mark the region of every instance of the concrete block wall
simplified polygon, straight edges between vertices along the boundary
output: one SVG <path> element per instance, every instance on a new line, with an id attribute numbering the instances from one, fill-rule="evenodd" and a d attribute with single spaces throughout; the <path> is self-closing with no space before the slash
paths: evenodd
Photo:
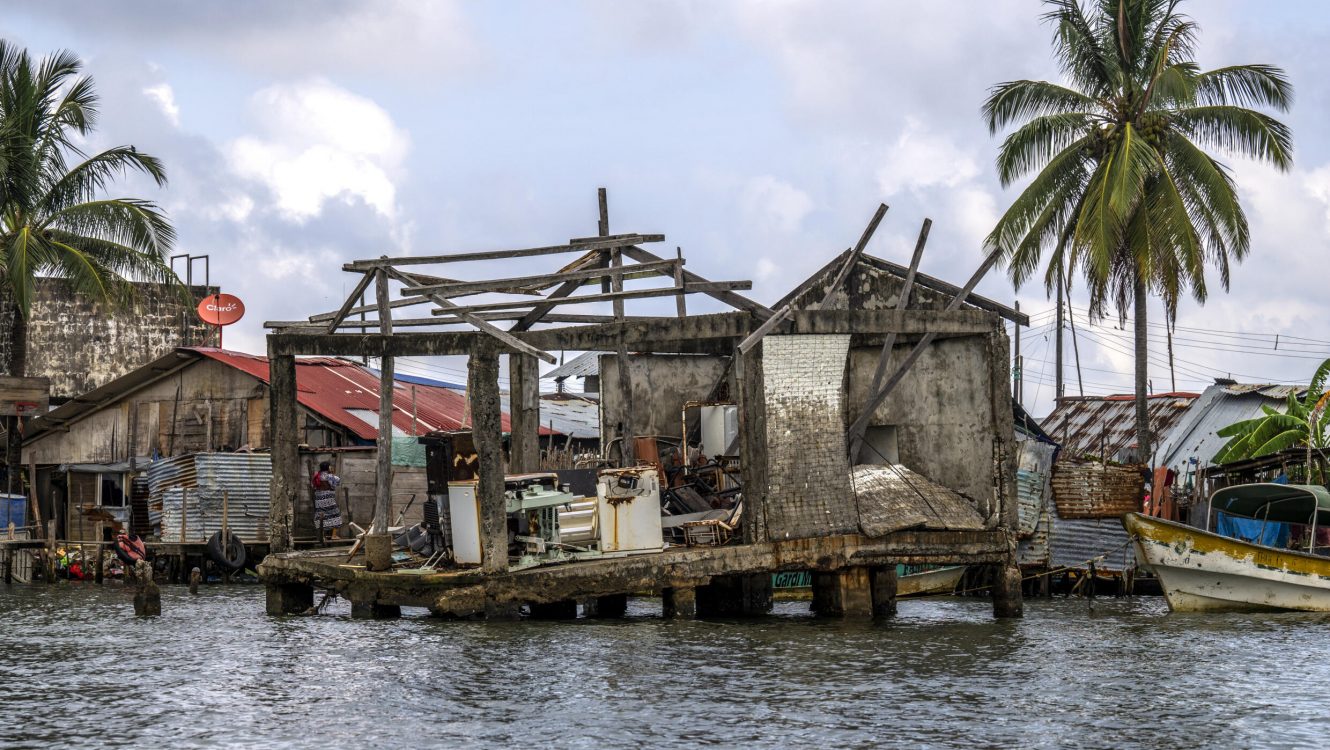
<path id="1" fill-rule="evenodd" d="M 858 530 L 857 510 L 850 482 L 845 435 L 846 426 L 844 410 L 846 366 L 850 340 L 849 335 L 769 335 L 763 339 L 763 362 L 768 480 L 766 511 L 769 538 L 773 540 L 854 533 Z"/>
<path id="2" fill-rule="evenodd" d="M 164 285 L 136 282 L 137 299 L 130 309 L 113 309 L 76 292 L 67 280 L 56 278 L 38 278 L 29 318 L 27 375 L 50 377 L 52 402 L 62 402 L 97 388 L 167 353 L 179 345 L 216 345 L 216 327 L 207 326 L 199 319 L 192 304 Z M 8 366 L 13 309 L 6 297 L 0 297 L 0 370 Z M 193 290 L 193 299 L 200 299 L 209 291 L 198 285 Z"/>

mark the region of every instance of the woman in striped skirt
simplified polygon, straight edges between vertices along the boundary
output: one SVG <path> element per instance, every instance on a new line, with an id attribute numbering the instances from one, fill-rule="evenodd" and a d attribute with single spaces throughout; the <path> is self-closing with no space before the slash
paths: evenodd
<path id="1" fill-rule="evenodd" d="M 342 524 L 342 519 L 336 497 L 336 490 L 340 483 L 340 478 L 331 472 L 329 462 L 322 462 L 317 473 L 312 477 L 314 512 L 314 524 L 316 529 L 322 531 L 330 528 L 332 538 L 337 538 L 339 529 Z"/>

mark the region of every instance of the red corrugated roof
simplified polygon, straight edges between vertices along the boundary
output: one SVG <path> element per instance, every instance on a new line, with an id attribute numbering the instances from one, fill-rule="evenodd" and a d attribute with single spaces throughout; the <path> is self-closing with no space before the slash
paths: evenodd
<path id="1" fill-rule="evenodd" d="M 296 358 L 297 400 L 301 405 L 338 425 L 344 426 L 362 439 L 373 440 L 377 437 L 377 412 L 379 404 L 379 377 L 356 363 L 330 357 Z M 434 430 L 454 430 L 471 423 L 466 397 L 450 389 L 426 385 L 414 385 L 397 382 L 394 391 L 393 427 L 412 435 L 413 387 L 415 392 L 414 411 L 418 420 L 415 432 L 420 435 Z M 189 350 L 240 370 L 266 383 L 270 375 L 267 357 L 213 348 L 191 347 Z M 503 432 L 510 431 L 509 415 L 503 412 L 501 419 Z M 542 426 L 540 435 L 560 434 Z M 356 410 L 364 414 L 364 419 L 357 415 Z"/>

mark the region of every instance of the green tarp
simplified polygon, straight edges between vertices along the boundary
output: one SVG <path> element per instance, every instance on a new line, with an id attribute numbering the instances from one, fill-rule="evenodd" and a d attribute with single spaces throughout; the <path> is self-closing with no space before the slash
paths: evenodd
<path id="1" fill-rule="evenodd" d="M 426 453 L 425 446 L 419 442 L 418 437 L 393 437 L 392 442 L 391 464 L 395 466 L 402 466 L 424 468 L 426 464 Z"/>

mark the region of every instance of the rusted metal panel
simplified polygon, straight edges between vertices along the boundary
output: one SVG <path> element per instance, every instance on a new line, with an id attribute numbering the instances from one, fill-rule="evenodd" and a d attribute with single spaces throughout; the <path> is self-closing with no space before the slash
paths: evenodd
<path id="1" fill-rule="evenodd" d="M 1124 460 L 1134 451 L 1136 444 L 1134 398 L 1128 394 L 1102 397 L 1073 397 L 1061 399 L 1057 407 L 1043 422 L 1043 427 L 1062 447 L 1064 455 L 1102 457 L 1111 460 Z M 1162 444 L 1198 397 L 1196 393 L 1176 392 L 1151 395 L 1148 400 L 1148 416 L 1155 444 Z"/>
<path id="2" fill-rule="evenodd" d="M 1059 517 L 1063 519 L 1094 518 L 1116 518 L 1127 512 L 1140 511 L 1144 488 L 1144 479 L 1139 466 L 1106 464 L 1064 458 L 1054 467 L 1051 482 L 1054 500 Z"/>

